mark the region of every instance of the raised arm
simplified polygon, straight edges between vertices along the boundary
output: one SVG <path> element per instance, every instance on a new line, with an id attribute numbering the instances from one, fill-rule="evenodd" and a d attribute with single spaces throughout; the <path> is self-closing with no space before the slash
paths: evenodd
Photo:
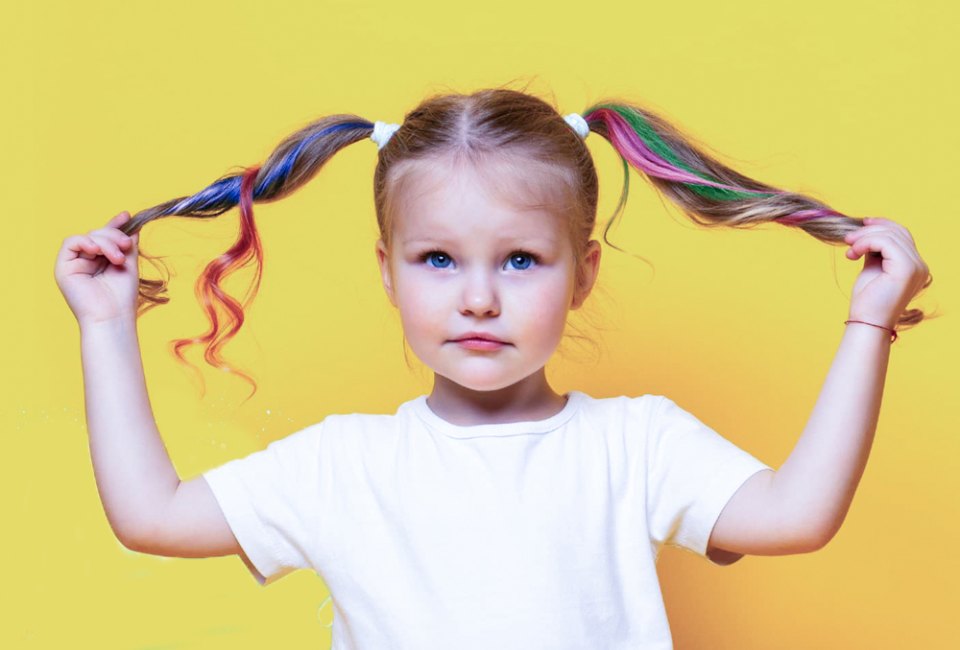
<path id="1" fill-rule="evenodd" d="M 98 490 L 108 520 L 117 538 L 130 550 L 159 555 L 185 557 L 207 557 L 237 554 L 245 558 L 212 493 L 202 476 L 181 483 L 162 441 L 148 400 L 135 323 L 128 319 L 81 325 L 81 337 L 86 411 L 90 448 Z"/>
<path id="2" fill-rule="evenodd" d="M 823 546 L 836 534 L 846 516 L 865 468 L 876 430 L 890 351 L 890 334 L 884 330 L 859 323 L 849 323 L 846 327 L 837 352 L 805 428 L 793 451 L 773 477 L 771 488 L 776 504 L 801 531 L 806 531 L 814 550 Z"/>
<path id="3" fill-rule="evenodd" d="M 81 323 L 81 343 L 86 417 L 91 457 L 98 491 L 108 520 L 116 536 L 126 547 L 135 547 L 173 497 L 180 482 L 159 434 L 147 394 L 135 322 L 127 317 L 95 323 Z"/>
<path id="4" fill-rule="evenodd" d="M 137 257 L 138 234 L 129 237 L 118 229 L 131 215 L 123 211 L 107 223 L 106 227 L 66 238 L 58 254 L 54 274 L 59 286 L 80 327 L 86 418 L 96 484 L 109 524 L 119 540 L 128 548 L 149 553 L 195 557 L 239 553 L 240 549 L 203 477 L 182 484 L 163 444 L 149 404 L 137 336 L 135 311 L 139 280 Z"/>
<path id="5" fill-rule="evenodd" d="M 773 475 L 752 477 L 730 500 L 718 520 L 711 537 L 710 548 L 762 555 L 774 555 L 818 550 L 836 534 L 845 518 L 866 465 L 876 430 L 891 344 L 890 332 L 903 310 L 925 283 L 930 274 L 906 228 L 886 219 L 865 219 L 866 226 L 847 236 L 849 260 L 868 254 L 852 294 L 849 319 L 842 340 L 805 429 L 787 460 Z"/>

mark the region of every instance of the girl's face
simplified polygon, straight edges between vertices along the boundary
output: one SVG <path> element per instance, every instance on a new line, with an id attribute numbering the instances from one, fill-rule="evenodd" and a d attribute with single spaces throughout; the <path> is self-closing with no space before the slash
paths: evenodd
<path id="1" fill-rule="evenodd" d="M 376 246 L 384 287 L 393 305 L 399 309 L 405 337 L 415 354 L 436 373 L 476 392 L 507 388 L 543 368 L 561 340 L 568 310 L 578 308 L 590 291 L 599 262 L 600 244 L 592 240 L 584 261 L 588 287 L 575 291 L 575 268 L 568 227 L 561 217 L 544 211 L 522 210 L 501 201 L 485 189 L 485 181 L 468 164 L 457 167 L 430 165 L 407 180 L 402 211 L 394 217 L 390 251 L 380 239 Z M 481 333 L 502 341 L 502 345 L 486 347 L 455 342 L 468 333 Z"/>

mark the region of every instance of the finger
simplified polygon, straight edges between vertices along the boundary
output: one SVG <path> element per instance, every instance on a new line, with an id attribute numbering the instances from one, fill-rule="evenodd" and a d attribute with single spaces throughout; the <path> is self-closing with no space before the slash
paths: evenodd
<path id="1" fill-rule="evenodd" d="M 859 220 L 861 223 L 855 227 L 855 229 L 847 234 L 859 234 L 870 230 L 874 230 L 880 227 L 889 227 L 889 224 L 883 221 L 873 217 L 865 217 Z"/>
<path id="2" fill-rule="evenodd" d="M 844 241 L 851 244 L 864 236 L 868 234 L 883 233 L 887 233 L 901 241 L 911 256 L 916 262 L 921 263 L 921 259 L 914 243 L 908 232 L 902 227 L 896 228 L 886 224 L 874 224 L 876 225 L 865 226 L 855 231 L 848 233 L 844 236 Z"/>
<path id="3" fill-rule="evenodd" d="M 63 244 L 58 254 L 58 262 L 62 263 L 71 261 L 78 258 L 92 259 L 97 256 L 92 249 L 96 248 L 96 244 L 86 235 L 73 235 L 64 239 Z"/>
<path id="4" fill-rule="evenodd" d="M 917 287 L 921 288 L 929 276 L 929 268 L 920 256 L 908 231 L 903 226 L 886 230 L 893 238 L 895 245 L 899 245 L 906 256 L 907 263 L 902 267 L 896 263 L 883 260 L 882 265 L 883 270 L 902 277 L 907 277 L 911 272 L 917 281 Z M 893 226 L 899 225 L 887 220 L 882 220 Z"/>
<path id="5" fill-rule="evenodd" d="M 134 240 L 131 236 L 127 235 L 117 228 L 102 228 L 96 230 L 90 231 L 90 235 L 95 234 L 107 238 L 116 244 L 119 248 L 127 250 L 131 249 Z"/>
<path id="6" fill-rule="evenodd" d="M 83 254 L 80 255 L 86 259 L 95 259 L 104 255 L 99 243 L 97 243 L 95 239 L 89 235 L 86 235 L 82 243 Z"/>
<path id="7" fill-rule="evenodd" d="M 867 253 L 881 253 L 883 271 L 899 277 L 906 277 L 912 273 L 914 263 L 901 240 L 888 233 L 866 235 L 855 242 L 847 253 L 848 258 L 855 260 Z"/>
<path id="8" fill-rule="evenodd" d="M 864 217 L 864 223 L 870 225 L 885 225 L 900 233 L 908 240 L 912 243 L 914 243 L 912 235 L 906 227 L 899 223 L 892 220 L 878 217 Z"/>
<path id="9" fill-rule="evenodd" d="M 94 260 L 99 257 L 103 257 L 103 252 L 100 245 L 89 235 L 81 235 L 82 238 L 79 244 L 80 250 L 78 257 L 88 260 Z"/>
<path id="10" fill-rule="evenodd" d="M 852 244 L 868 236 L 881 235 L 886 234 L 893 235 L 892 231 L 887 227 L 885 226 L 873 225 L 875 226 L 865 226 L 856 231 L 849 233 L 843 237 L 848 244 Z"/>
<path id="11" fill-rule="evenodd" d="M 854 240 L 851 244 L 848 252 L 853 254 L 855 259 L 866 253 L 875 252 L 906 255 L 906 251 L 903 248 L 903 243 L 890 230 L 878 230 L 866 233 Z M 894 252 L 891 246 L 895 241 L 899 248 Z"/>
<path id="12" fill-rule="evenodd" d="M 899 240 L 902 244 L 905 251 L 918 267 L 925 265 L 908 230 L 892 221 L 883 219 L 880 223 L 870 226 L 869 232 L 886 232 Z"/>
<path id="13" fill-rule="evenodd" d="M 109 227 L 117 228 L 130 219 L 132 217 L 128 211 L 122 211 L 115 216 L 107 222 L 106 226 Z"/>
<path id="14" fill-rule="evenodd" d="M 127 235 L 121 228 L 133 218 L 128 211 L 123 211 L 114 217 L 107 225 L 107 229 L 114 229 L 124 237 L 130 237 L 127 248 L 133 248 L 139 244 L 139 232 L 137 232 Z"/>
<path id="15" fill-rule="evenodd" d="M 100 247 L 94 240 L 87 235 L 74 235 L 64 240 L 64 245 L 59 252 L 56 266 L 63 269 L 67 273 L 78 272 L 86 273 L 95 271 L 97 267 L 102 266 L 105 260 Z"/>
<path id="16" fill-rule="evenodd" d="M 124 264 L 125 256 L 117 244 L 111 238 L 97 232 L 93 232 L 89 236 L 99 247 L 102 255 L 114 264 Z"/>

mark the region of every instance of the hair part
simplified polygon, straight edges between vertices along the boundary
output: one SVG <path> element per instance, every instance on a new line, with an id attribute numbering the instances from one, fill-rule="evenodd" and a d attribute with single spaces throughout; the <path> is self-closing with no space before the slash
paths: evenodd
<path id="1" fill-rule="evenodd" d="M 592 158 L 583 141 L 550 104 L 527 93 L 499 88 L 478 91 L 470 95 L 450 94 L 431 97 L 406 115 L 403 122 L 381 151 L 374 174 L 374 200 L 381 237 L 389 247 L 393 223 L 410 197 L 411 178 L 427 165 L 468 165 L 486 179 L 488 187 L 500 190 L 497 196 L 521 209 L 544 210 L 567 218 L 575 262 L 580 260 L 594 228 L 600 184 Z M 584 279 L 578 275 L 578 287 Z M 506 187 L 496 187 L 506 181 Z"/>

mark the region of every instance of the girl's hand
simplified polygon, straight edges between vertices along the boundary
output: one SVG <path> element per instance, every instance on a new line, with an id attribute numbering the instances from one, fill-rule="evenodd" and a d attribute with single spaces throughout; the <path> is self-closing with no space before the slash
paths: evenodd
<path id="1" fill-rule="evenodd" d="M 920 256 L 911 235 L 905 227 L 887 219 L 866 217 L 863 221 L 865 225 L 856 231 L 847 234 L 844 239 L 852 246 L 845 252 L 848 259 L 855 260 L 867 252 L 863 269 L 854 284 L 849 318 L 894 328 L 899 317 L 927 280 L 929 269 Z"/>
<path id="2" fill-rule="evenodd" d="M 139 287 L 138 250 L 139 232 L 130 237 L 117 229 L 130 218 L 129 212 L 123 211 L 109 221 L 104 228 L 93 230 L 86 234 L 73 235 L 65 238 L 56 260 L 54 273 L 56 281 L 70 308 L 81 325 L 91 323 L 136 317 L 136 303 Z"/>

